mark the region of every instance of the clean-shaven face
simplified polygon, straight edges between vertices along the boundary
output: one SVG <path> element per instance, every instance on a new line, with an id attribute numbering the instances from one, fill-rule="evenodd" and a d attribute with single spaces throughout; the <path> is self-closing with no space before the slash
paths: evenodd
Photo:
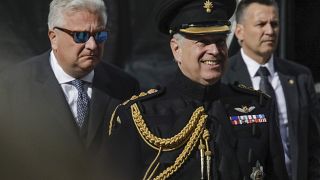
<path id="1" fill-rule="evenodd" d="M 279 33 L 279 20 L 277 8 L 273 6 L 269 6 L 256 3 L 253 3 L 245 10 L 241 22 L 238 23 L 236 30 L 236 35 L 238 39 L 242 42 L 242 47 L 247 55 L 254 59 L 259 59 L 260 56 L 266 59 L 269 59 L 272 53 L 273 53 L 277 46 L 278 37 Z"/>
<path id="2" fill-rule="evenodd" d="M 209 85 L 213 84 L 218 81 L 221 77 L 225 69 L 228 53 L 227 55 L 226 34 L 207 34 L 205 35 L 183 35 L 182 39 L 178 40 L 174 37 L 172 38 L 171 43 L 171 48 L 175 58 L 182 73 L 190 79 L 203 85 Z"/>

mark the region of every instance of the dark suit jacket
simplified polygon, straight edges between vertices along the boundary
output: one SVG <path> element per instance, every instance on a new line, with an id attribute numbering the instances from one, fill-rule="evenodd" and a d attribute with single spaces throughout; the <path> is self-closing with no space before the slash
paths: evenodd
<path id="1" fill-rule="evenodd" d="M 64 179 L 97 179 L 100 175 L 99 166 L 95 166 L 98 159 L 103 159 L 101 152 L 105 142 L 106 133 L 106 127 L 116 104 L 128 98 L 138 90 L 138 84 L 135 80 L 117 68 L 107 64 L 101 63 L 96 67 L 92 85 L 92 95 L 90 107 L 89 118 L 87 126 L 87 134 L 85 138 L 80 138 L 78 129 L 76 126 L 75 121 L 63 92 L 51 68 L 49 61 L 49 52 L 28 60 L 5 72 L 1 75 L 0 86 L 0 97 L 1 101 L 0 106 L 1 123 L 0 140 L 1 147 L 0 154 L 0 179 L 23 179 L 38 180 L 51 179 L 55 180 Z"/>
<path id="2" fill-rule="evenodd" d="M 312 76 L 310 71 L 306 67 L 287 60 L 281 59 L 274 57 L 274 63 L 275 71 L 278 73 L 284 93 L 287 107 L 287 112 L 289 124 L 289 128 L 290 138 L 289 136 L 292 164 L 292 174 L 293 180 L 318 179 L 320 178 L 320 139 L 319 135 L 320 125 L 320 108 L 317 100 Z M 229 62 L 229 66 L 222 80 L 225 83 L 231 83 L 238 82 L 248 86 L 253 86 L 247 68 L 239 51 L 236 55 L 230 58 Z"/>

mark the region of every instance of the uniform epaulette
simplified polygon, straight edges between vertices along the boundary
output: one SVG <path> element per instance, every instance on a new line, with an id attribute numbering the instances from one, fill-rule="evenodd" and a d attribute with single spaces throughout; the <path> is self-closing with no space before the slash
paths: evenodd
<path id="1" fill-rule="evenodd" d="M 159 95 L 164 91 L 164 88 L 160 88 L 158 89 L 150 89 L 146 92 L 142 92 L 138 95 L 134 95 L 129 99 L 123 103 L 121 104 L 123 105 L 132 104 L 136 102 L 137 101 L 142 101 Z"/>
<path id="2" fill-rule="evenodd" d="M 118 105 L 113 112 L 111 118 L 109 122 L 109 126 L 108 133 L 110 137 L 112 129 L 113 128 L 115 124 L 114 123 L 116 120 L 120 125 L 121 123 L 121 121 L 118 116 L 117 118 L 115 115 L 116 114 L 118 109 L 120 106 L 124 106 L 128 104 L 132 104 L 139 100 L 142 100 L 150 98 L 158 95 L 162 93 L 163 92 L 163 88 L 158 88 L 160 89 L 151 89 L 146 92 L 142 92 L 138 95 L 134 95 L 129 99 Z"/>
<path id="3" fill-rule="evenodd" d="M 259 96 L 263 96 L 269 98 L 270 98 L 270 96 L 259 90 L 255 90 L 251 87 L 245 86 L 244 84 L 236 83 L 233 85 L 230 86 L 234 88 L 233 89 L 237 90 L 238 91 L 251 94 Z"/>

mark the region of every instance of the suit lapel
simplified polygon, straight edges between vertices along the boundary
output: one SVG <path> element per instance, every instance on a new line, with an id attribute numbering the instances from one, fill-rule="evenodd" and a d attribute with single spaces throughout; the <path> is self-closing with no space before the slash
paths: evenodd
<path id="1" fill-rule="evenodd" d="M 289 126 L 291 122 L 291 124 L 294 130 L 295 131 L 290 133 L 297 133 L 297 121 L 299 116 L 299 112 L 297 111 L 296 111 L 299 107 L 298 93 L 297 80 L 294 76 L 290 75 L 289 74 L 285 68 L 287 68 L 283 65 L 280 65 L 282 60 L 281 59 L 277 59 L 273 62 L 275 62 L 275 66 L 277 73 L 278 71 L 280 81 L 282 86 L 286 102 L 288 119 L 289 121 Z"/>
<path id="2" fill-rule="evenodd" d="M 230 78 L 232 78 L 232 84 L 233 84 L 238 81 L 239 82 L 242 84 L 247 85 L 245 86 L 251 87 L 253 86 L 251 80 L 251 78 L 248 71 L 246 64 L 245 64 L 240 52 L 240 50 L 236 55 L 234 60 L 230 65 Z"/>
<path id="3" fill-rule="evenodd" d="M 94 87 L 93 88 L 93 92 L 91 101 L 90 106 L 90 113 L 88 125 L 88 136 L 86 144 L 87 147 L 89 147 L 93 140 L 100 126 L 104 124 L 104 120 L 108 120 L 106 116 L 108 104 L 109 104 L 110 97 L 108 96 L 102 91 Z"/>
<path id="4" fill-rule="evenodd" d="M 296 158 L 297 156 L 297 139 L 298 134 L 297 133 L 298 125 L 299 111 L 297 111 L 299 108 L 299 101 L 298 94 L 297 79 L 288 72 L 285 65 L 281 65 L 281 59 L 275 59 L 275 67 L 278 73 L 279 77 L 283 90 L 285 98 L 287 110 L 287 116 L 289 125 L 289 129 L 291 130 L 289 133 L 290 148 L 292 155 L 292 163 L 293 168 L 297 167 L 297 163 L 298 159 Z M 297 172 L 298 171 L 293 170 L 293 172 Z"/>
<path id="5" fill-rule="evenodd" d="M 49 112 L 48 116 L 58 123 L 70 136 L 74 136 L 74 139 L 78 139 L 80 144 L 81 143 L 80 139 L 78 135 L 78 130 L 76 127 L 75 121 L 69 106 L 66 100 L 63 92 L 60 85 L 55 77 L 50 65 L 49 60 L 49 53 L 40 57 L 39 65 L 36 69 L 34 76 L 37 81 L 35 82 L 39 83 L 39 92 L 43 92 L 43 100 L 48 103 L 43 104 L 44 106 L 48 105 L 48 112 Z"/>
<path id="6" fill-rule="evenodd" d="M 298 111 L 294 111 L 297 109 L 298 109 L 299 104 L 297 96 L 298 92 L 297 89 L 297 85 L 295 84 L 296 80 L 294 77 L 286 75 L 279 73 L 279 76 L 283 89 L 286 102 L 287 110 L 287 114 L 289 122 L 290 123 L 292 123 L 293 128 L 294 126 L 295 132 L 293 133 L 296 133 L 296 128 L 298 116 Z M 291 82 L 294 82 L 294 84 L 289 83 Z"/>
<path id="7" fill-rule="evenodd" d="M 86 145 L 88 147 L 90 146 L 94 139 L 100 126 L 102 126 L 106 124 L 104 122 L 108 120 L 106 116 L 107 114 L 111 114 L 113 109 L 114 108 L 108 108 L 111 100 L 110 96 L 107 94 L 108 90 L 108 87 L 110 80 L 109 78 L 104 76 L 103 70 L 98 67 L 95 70 L 95 75 L 93 80 L 92 89 L 92 96 L 90 105 L 90 109 L 88 127 L 88 135 Z M 109 110 L 110 112 L 107 111 Z"/>

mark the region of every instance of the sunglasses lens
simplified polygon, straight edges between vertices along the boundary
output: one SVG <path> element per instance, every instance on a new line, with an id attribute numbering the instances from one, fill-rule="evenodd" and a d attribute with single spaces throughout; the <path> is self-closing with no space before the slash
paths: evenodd
<path id="1" fill-rule="evenodd" d="M 90 37 L 90 33 L 88 32 L 75 32 L 74 35 L 74 41 L 77 43 L 83 43 L 87 42 Z"/>
<path id="2" fill-rule="evenodd" d="M 74 41 L 77 43 L 83 43 L 87 42 L 90 38 L 90 36 L 91 36 L 89 32 L 75 32 L 74 35 Z M 105 31 L 101 31 L 103 32 L 97 32 L 94 36 L 94 40 L 95 38 L 96 43 L 101 43 L 107 40 L 107 32 Z"/>
<path id="3" fill-rule="evenodd" d="M 109 34 L 105 31 L 101 31 L 103 32 L 97 32 L 95 36 L 95 39 L 96 43 L 101 43 L 107 40 L 107 35 Z"/>

